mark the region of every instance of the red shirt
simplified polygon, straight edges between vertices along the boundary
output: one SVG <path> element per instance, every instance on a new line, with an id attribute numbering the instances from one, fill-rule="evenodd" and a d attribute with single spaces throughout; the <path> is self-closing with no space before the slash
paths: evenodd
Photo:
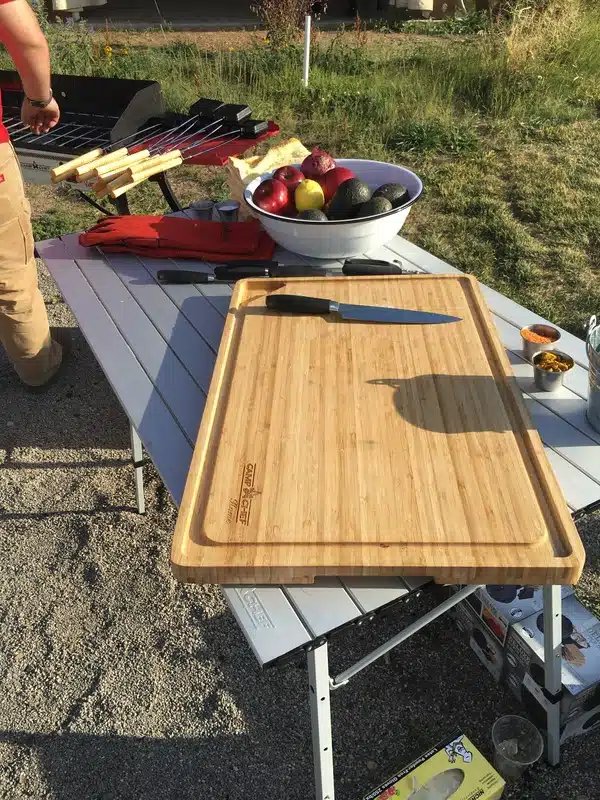
<path id="1" fill-rule="evenodd" d="M 0 144 L 5 143 L 9 141 L 9 136 L 8 132 L 5 127 L 2 123 L 2 112 L 1 93 L 0 95 Z M 10 2 L 13 2 L 13 0 L 0 0 L 0 5 Z"/>

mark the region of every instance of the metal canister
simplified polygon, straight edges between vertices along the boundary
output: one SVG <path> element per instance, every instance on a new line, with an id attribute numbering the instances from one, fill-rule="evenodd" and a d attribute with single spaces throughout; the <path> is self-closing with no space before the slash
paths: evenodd
<path id="1" fill-rule="evenodd" d="M 204 220 L 211 220 L 213 215 L 214 202 L 210 200 L 200 200 L 192 203 L 190 207 L 192 211 L 194 218 Z"/>
<path id="2" fill-rule="evenodd" d="M 543 391 L 550 392 L 556 391 L 563 386 L 564 379 L 564 375 L 574 367 L 574 360 L 567 354 L 558 350 L 554 349 L 553 350 L 540 352 L 535 355 L 533 360 L 534 368 L 534 377 L 537 388 Z M 547 353 L 554 353 L 562 359 L 570 363 L 569 369 L 564 372 L 551 372 L 540 367 L 537 362 Z"/>
<path id="3" fill-rule="evenodd" d="M 213 214 L 213 219 L 222 222 L 237 222 L 240 205 L 238 202 L 229 200 L 221 202 L 215 204 Z"/>
<path id="4" fill-rule="evenodd" d="M 597 318 L 593 315 L 589 321 L 586 340 L 586 347 L 589 360 L 589 389 L 587 413 L 588 421 L 596 431 L 600 432 L 600 326 L 597 322 Z"/>

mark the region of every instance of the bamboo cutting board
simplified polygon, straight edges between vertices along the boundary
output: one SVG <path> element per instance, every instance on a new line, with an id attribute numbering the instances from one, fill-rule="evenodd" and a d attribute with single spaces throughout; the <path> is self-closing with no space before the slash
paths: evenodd
<path id="1" fill-rule="evenodd" d="M 522 584 L 569 583 L 578 580 L 584 561 L 583 548 L 539 438 L 531 422 L 475 279 L 469 276 L 416 276 L 253 279 L 236 284 L 175 532 L 172 553 L 173 571 L 181 580 L 203 582 L 306 582 L 318 575 L 428 574 L 443 582 L 517 583 Z M 381 325 L 341 321 L 336 318 L 282 314 L 266 310 L 265 297 L 272 292 L 303 294 L 345 302 L 392 306 L 452 314 L 462 318 L 462 322 L 439 325 Z"/>

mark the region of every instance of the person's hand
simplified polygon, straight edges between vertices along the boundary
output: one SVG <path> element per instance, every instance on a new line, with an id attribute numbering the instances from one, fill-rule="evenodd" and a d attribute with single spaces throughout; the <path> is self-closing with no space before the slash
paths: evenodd
<path id="1" fill-rule="evenodd" d="M 60 116 L 60 110 L 56 101 L 53 97 L 44 109 L 34 107 L 26 97 L 23 103 L 21 113 L 21 119 L 24 125 L 31 129 L 35 134 L 46 133 L 58 123 Z"/>

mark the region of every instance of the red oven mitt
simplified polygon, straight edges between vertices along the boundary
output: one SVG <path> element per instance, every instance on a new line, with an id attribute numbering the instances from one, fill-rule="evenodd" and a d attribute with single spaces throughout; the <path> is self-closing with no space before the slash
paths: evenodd
<path id="1" fill-rule="evenodd" d="M 187 219 L 168 216 L 116 216 L 103 219 L 80 237 L 79 242 L 84 246 L 97 246 L 109 252 L 125 252 L 157 258 L 188 258 L 219 262 L 246 258 L 271 259 L 276 245 L 262 228 L 258 220 L 228 223 Z"/>

